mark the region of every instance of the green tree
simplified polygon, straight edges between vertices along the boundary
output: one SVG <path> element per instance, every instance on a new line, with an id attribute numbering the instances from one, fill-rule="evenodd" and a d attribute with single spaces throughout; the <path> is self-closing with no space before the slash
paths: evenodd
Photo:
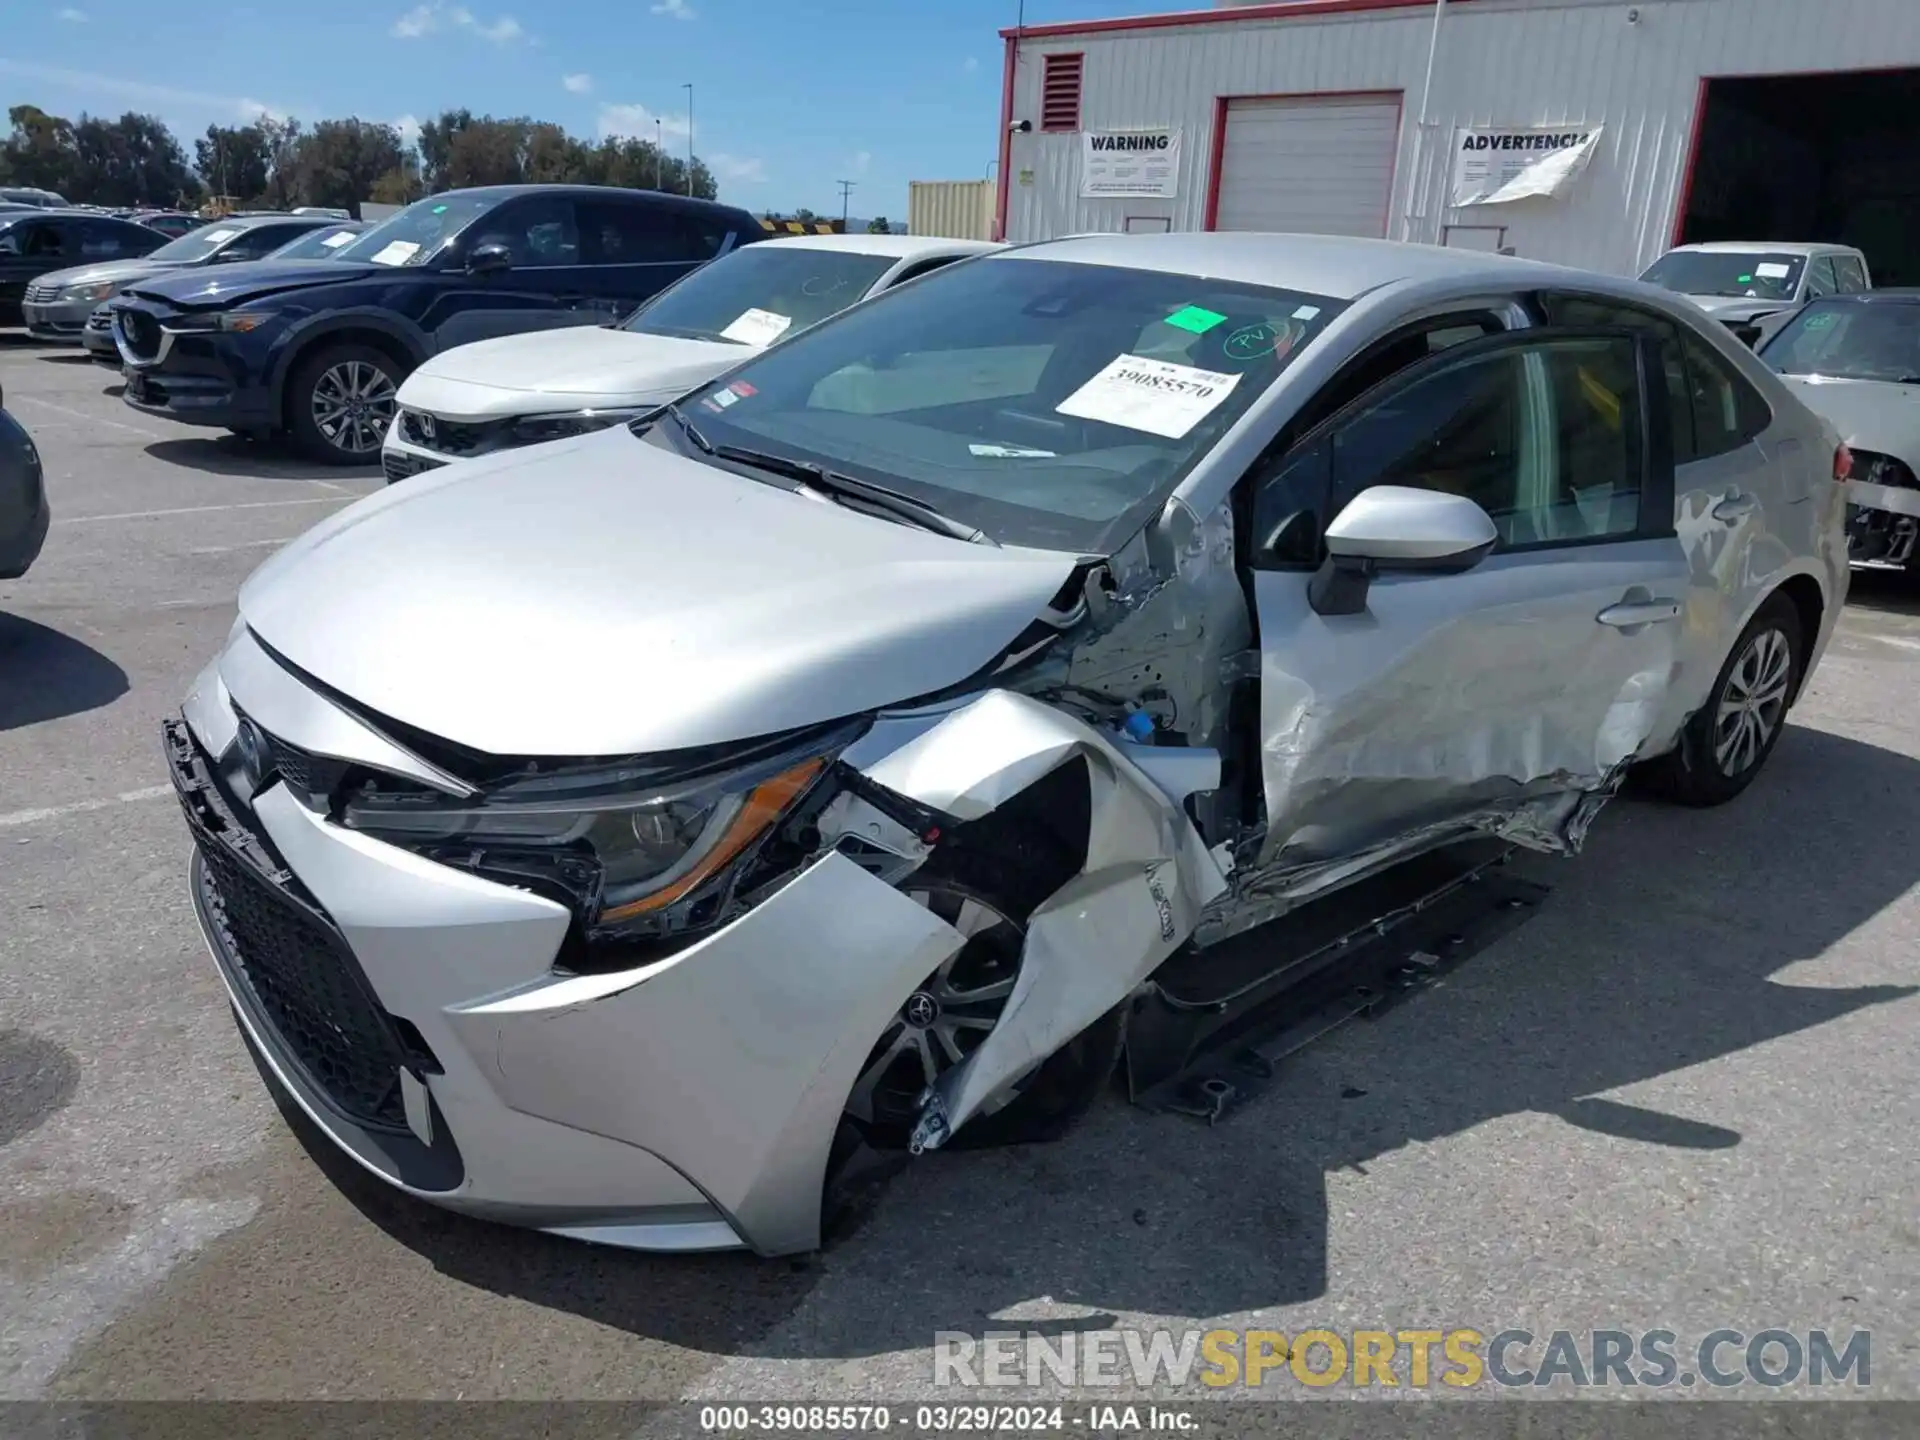
<path id="1" fill-rule="evenodd" d="M 200 191 L 179 142 L 159 118 L 130 112 L 115 120 L 83 115 L 73 125 L 73 172 L 66 198 L 114 206 L 154 205 L 171 206 L 195 199 Z"/>
<path id="2" fill-rule="evenodd" d="M 281 117 L 264 117 L 257 123 L 264 137 L 269 158 L 269 171 L 266 197 L 274 209 L 288 209 L 299 203 L 299 164 L 301 148 L 305 138 L 301 122 L 296 119 Z"/>
<path id="3" fill-rule="evenodd" d="M 12 106 L 7 113 L 12 131 L 0 150 L 6 176 L 15 185 L 56 190 L 70 199 L 79 198 L 66 192 L 75 180 L 75 144 L 72 123 L 29 104 Z"/>
<path id="4" fill-rule="evenodd" d="M 890 222 L 883 217 L 877 217 L 870 220 L 867 224 L 866 229 L 868 234 L 892 234 Z"/>
<path id="5" fill-rule="evenodd" d="M 296 167 L 298 177 L 297 192 L 305 204 L 344 208 L 357 220 L 361 203 L 370 198 L 379 179 L 400 168 L 404 152 L 398 132 L 391 124 L 351 118 L 318 122 L 299 145 Z"/>
<path id="6" fill-rule="evenodd" d="M 194 168 L 210 192 L 251 201 L 267 195 L 274 154 L 267 132 L 258 124 L 240 126 L 210 125 L 204 136 L 194 141 Z"/>

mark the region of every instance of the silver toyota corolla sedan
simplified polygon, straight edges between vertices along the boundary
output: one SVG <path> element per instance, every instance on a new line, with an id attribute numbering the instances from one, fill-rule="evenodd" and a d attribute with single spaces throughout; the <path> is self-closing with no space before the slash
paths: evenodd
<path id="1" fill-rule="evenodd" d="M 357 503 L 271 558 L 241 590 L 238 622 L 164 739 L 195 844 L 191 893 L 244 1034 L 276 1085 L 361 1165 L 403 1190 L 464 1212 L 634 1248 L 803 1252 L 821 1241 L 823 1189 L 849 1155 L 1051 1135 L 1095 1097 L 1125 1046 L 1128 1005 L 1218 943 L 1422 852 L 1475 836 L 1565 854 L 1634 765 L 1692 805 L 1730 800 L 1755 777 L 1828 641 L 1848 585 L 1838 438 L 1721 325 L 1658 288 L 1518 260 L 1341 238 L 1188 234 L 1079 238 L 998 252 L 849 310 L 627 426 L 456 465 Z"/>

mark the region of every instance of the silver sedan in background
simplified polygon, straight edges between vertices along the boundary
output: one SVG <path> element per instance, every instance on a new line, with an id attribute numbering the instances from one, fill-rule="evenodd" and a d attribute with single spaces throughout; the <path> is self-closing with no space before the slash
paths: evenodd
<path id="1" fill-rule="evenodd" d="M 1135 1003 L 1192 975 L 1228 939 L 1462 841 L 1576 852 L 1595 813 L 1635 766 L 1687 805 L 1727 802 L 1755 779 L 1831 636 L 1848 584 L 1837 437 L 1720 324 L 1658 288 L 1508 258 L 1333 237 L 1189 234 L 1076 238 L 987 254 L 845 311 L 628 425 L 458 464 L 360 501 L 292 543 L 246 582 L 232 634 L 165 732 L 166 757 L 195 841 L 191 894 L 244 1035 L 278 1089 L 364 1168 L 413 1195 L 466 1212 L 618 1246 L 798 1253 L 821 1243 L 824 1199 L 862 1156 L 1058 1135 L 1138 1044 Z"/>

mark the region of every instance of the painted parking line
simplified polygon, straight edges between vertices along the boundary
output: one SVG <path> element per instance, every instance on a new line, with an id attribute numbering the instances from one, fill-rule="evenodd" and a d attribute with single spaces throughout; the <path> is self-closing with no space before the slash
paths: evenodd
<path id="1" fill-rule="evenodd" d="M 310 505 L 343 505 L 364 497 L 349 493 L 318 497 L 224 504 L 93 515 L 56 517 L 54 525 L 157 518 L 182 515 Z"/>
<path id="2" fill-rule="evenodd" d="M 9 400 L 29 404 L 63 415 L 89 426 L 104 426 L 154 440 L 165 440 L 171 438 L 167 433 L 128 424 L 87 413 L 30 395 L 12 395 Z"/>
<path id="3" fill-rule="evenodd" d="M 144 800 L 157 800 L 163 795 L 173 795 L 173 785 L 149 785 L 142 790 L 129 790 L 97 800 L 76 800 L 66 805 L 46 805 L 37 810 L 13 810 L 0 816 L 0 830 L 9 830 L 22 825 L 37 825 L 44 820 L 61 820 L 70 815 L 84 815 L 90 810 L 110 810 L 116 805 L 132 805 Z"/>

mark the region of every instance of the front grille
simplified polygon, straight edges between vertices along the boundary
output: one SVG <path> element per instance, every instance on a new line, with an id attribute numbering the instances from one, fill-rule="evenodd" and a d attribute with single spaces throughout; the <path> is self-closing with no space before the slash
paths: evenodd
<path id="1" fill-rule="evenodd" d="M 454 422 L 409 410 L 401 410 L 400 415 L 401 437 L 411 444 L 449 456 L 471 456 L 501 445 L 510 439 L 511 419 L 470 424 Z"/>
<path id="2" fill-rule="evenodd" d="M 382 463 L 387 483 L 393 483 L 440 467 L 445 463 L 400 452 L 383 451 Z"/>
<path id="3" fill-rule="evenodd" d="M 395 1023 L 380 1006 L 341 933 L 259 837 L 238 824 L 213 779 L 211 768 L 181 723 L 166 725 L 166 743 L 175 783 L 201 858 L 199 898 L 226 972 L 242 987 L 257 1018 L 263 1020 L 314 1088 L 348 1119 L 371 1129 L 408 1132 L 400 1082 L 400 1068 L 437 1069 L 430 1056 L 409 1054 Z"/>
<path id="4" fill-rule="evenodd" d="M 26 288 L 24 298 L 28 303 L 47 304 L 56 300 L 60 292 L 60 286 L 35 283 Z"/>
<path id="5" fill-rule="evenodd" d="M 132 354 L 140 359 L 152 359 L 158 354 L 162 338 L 159 323 L 154 316 L 142 310 L 126 309 L 117 312 L 119 320 L 119 334 Z"/>
<path id="6" fill-rule="evenodd" d="M 97 310 L 90 315 L 85 327 L 89 332 L 105 333 L 110 332 L 112 327 L 112 317 L 109 311 Z"/>

